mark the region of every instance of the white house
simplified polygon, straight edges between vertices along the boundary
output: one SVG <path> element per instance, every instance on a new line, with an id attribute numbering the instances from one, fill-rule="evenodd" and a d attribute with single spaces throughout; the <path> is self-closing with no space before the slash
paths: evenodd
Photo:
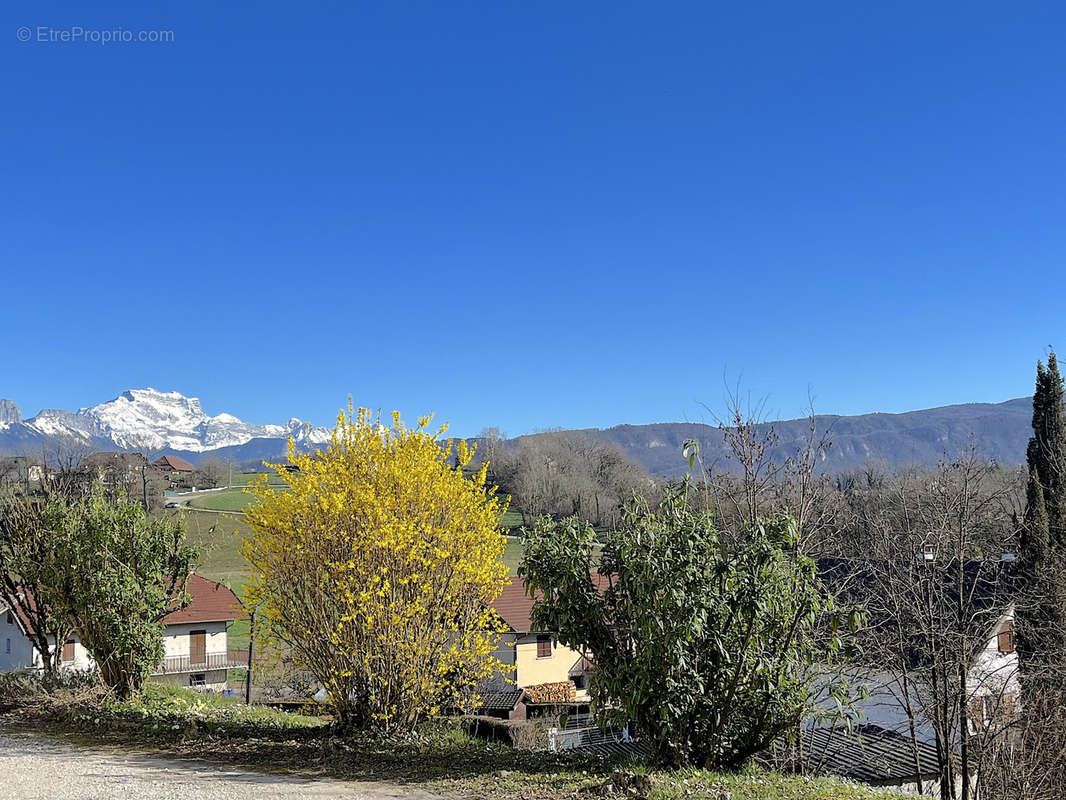
<path id="1" fill-rule="evenodd" d="M 1013 718 L 1020 709 L 1020 698 L 1021 690 L 1019 678 L 1018 659 L 1015 647 L 1014 620 L 1015 609 L 1013 603 L 998 619 L 984 649 L 977 654 L 970 676 L 972 690 L 969 710 L 970 732 L 975 734 L 980 727 L 988 728 L 995 721 L 1001 722 Z"/>
<path id="2" fill-rule="evenodd" d="M 209 688 L 218 691 L 226 688 L 228 669 L 247 667 L 247 654 L 228 652 L 228 627 L 244 614 L 237 596 L 229 588 L 194 573 L 189 576 L 186 586 L 191 602 L 187 607 L 166 617 L 164 621 L 164 658 L 152 674 L 153 680 L 177 685 Z M 16 612 L 0 605 L 0 671 L 9 671 L 20 668 L 41 668 L 41 656 L 32 646 L 26 632 L 27 621 Z M 93 665 L 92 658 L 75 636 L 62 643 L 62 665 L 70 669 L 88 669 Z"/>
<path id="3" fill-rule="evenodd" d="M 844 671 L 853 689 L 863 686 L 866 696 L 854 702 L 852 708 L 863 735 L 858 736 L 841 726 L 830 730 L 812 721 L 807 733 L 808 759 L 817 763 L 821 758 L 838 774 L 875 784 L 895 786 L 902 791 L 917 793 L 919 771 L 914 754 L 920 755 L 923 794 L 938 796 L 940 791 L 936 767 L 936 736 L 932 722 L 922 713 L 928 702 L 924 687 L 900 674 L 881 669 L 855 667 Z M 976 654 L 968 675 L 968 736 L 973 737 L 991 728 L 992 735 L 998 732 L 1019 710 L 1018 662 L 1014 641 L 1014 608 L 1012 604 L 998 616 L 988 630 L 985 646 Z M 886 773 L 879 781 L 870 778 L 890 768 L 892 775 Z M 833 704 L 822 695 L 825 710 L 832 710 Z"/>
<path id="4" fill-rule="evenodd" d="M 13 610 L 9 609 L 0 600 L 0 672 L 7 672 L 22 667 L 28 666 L 34 662 L 34 653 L 30 640 L 26 637 L 22 621 Z"/>

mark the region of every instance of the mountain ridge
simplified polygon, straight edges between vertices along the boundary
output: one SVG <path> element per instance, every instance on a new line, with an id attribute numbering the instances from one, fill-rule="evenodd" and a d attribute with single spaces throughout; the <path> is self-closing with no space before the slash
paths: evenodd
<path id="1" fill-rule="evenodd" d="M 828 432 L 831 445 L 818 470 L 824 472 L 840 472 L 877 462 L 891 469 L 908 465 L 931 466 L 962 454 L 972 439 L 980 455 L 1007 465 L 1023 463 L 1031 429 L 1032 397 L 1020 397 L 998 403 L 965 403 L 897 413 L 875 412 L 858 415 L 814 415 L 816 435 Z M 676 476 L 687 472 L 687 461 L 680 456 L 684 441 L 692 437 L 700 441 L 702 458 L 707 466 L 729 467 L 730 456 L 722 440 L 722 428 L 704 423 L 654 423 L 646 425 L 619 425 L 604 429 L 586 429 L 582 432 L 620 447 L 655 475 Z M 779 443 L 769 451 L 770 459 L 780 462 L 804 447 L 812 425 L 810 417 L 764 422 L 758 428 L 764 432 L 772 425 Z"/>
<path id="2" fill-rule="evenodd" d="M 56 443 L 101 449 L 142 450 L 171 454 L 203 454 L 245 446 L 257 440 L 276 441 L 282 453 L 290 435 L 300 446 L 315 447 L 329 440 L 328 429 L 310 426 L 293 416 L 284 424 L 253 425 L 227 413 L 211 416 L 204 412 L 198 398 L 185 396 L 177 392 L 163 392 L 150 388 L 126 390 L 112 400 L 72 412 L 60 409 L 44 409 L 32 418 L 22 419 L 18 406 L 10 400 L 0 401 L 0 453 L 39 445 L 48 448 Z"/>
<path id="3" fill-rule="evenodd" d="M 283 425 L 253 425 L 227 413 L 210 416 L 203 412 L 198 398 L 148 388 L 126 390 L 111 401 L 73 411 L 46 408 L 30 419 L 23 419 L 19 408 L 13 401 L 0 399 L 0 455 L 38 455 L 68 444 L 99 450 L 148 450 L 155 454 L 179 455 L 195 463 L 211 456 L 245 462 L 283 458 L 290 434 L 302 450 L 318 447 L 329 441 L 329 429 L 309 426 L 293 416 Z M 965 403 L 897 413 L 874 412 L 857 415 L 816 415 L 814 419 L 818 436 L 828 430 L 833 444 L 820 463 L 819 470 L 833 473 L 878 463 L 890 469 L 908 465 L 930 466 L 963 452 L 972 438 L 980 454 L 1004 464 L 1022 464 L 1031 430 L 1031 398 L 1023 397 L 996 403 Z M 687 462 L 680 453 L 684 440 L 699 439 L 703 460 L 710 467 L 729 467 L 729 458 L 719 426 L 689 422 L 664 422 L 635 425 L 626 424 L 575 431 L 620 447 L 653 475 L 676 476 L 687 472 Z M 810 418 L 765 422 L 762 427 L 773 425 L 779 441 L 768 455 L 779 462 L 803 446 L 810 429 Z M 547 434 L 529 434 L 509 440 L 514 442 Z"/>

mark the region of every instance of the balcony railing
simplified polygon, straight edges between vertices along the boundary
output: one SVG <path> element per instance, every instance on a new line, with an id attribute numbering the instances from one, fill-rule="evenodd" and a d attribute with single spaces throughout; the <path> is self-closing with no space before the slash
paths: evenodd
<path id="1" fill-rule="evenodd" d="M 207 653 L 195 658 L 187 655 L 165 657 L 153 674 L 160 675 L 201 672 L 234 668 L 247 668 L 247 653 L 239 651 Z"/>

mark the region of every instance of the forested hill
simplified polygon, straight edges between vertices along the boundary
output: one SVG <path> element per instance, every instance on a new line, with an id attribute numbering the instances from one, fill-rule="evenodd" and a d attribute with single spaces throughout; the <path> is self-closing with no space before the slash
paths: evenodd
<path id="1" fill-rule="evenodd" d="M 821 465 L 821 470 L 834 473 L 876 463 L 892 468 L 915 464 L 932 466 L 965 450 L 973 439 L 980 454 L 1004 464 L 1024 463 L 1026 446 L 1031 433 L 1032 398 L 1019 398 L 996 404 L 978 403 L 947 406 L 896 414 L 877 413 L 854 416 L 820 415 L 816 418 L 819 431 L 830 429 L 832 445 Z M 606 429 L 589 429 L 582 432 L 619 446 L 654 475 L 677 476 L 687 471 L 687 463 L 681 453 L 683 442 L 690 438 L 698 438 L 705 463 L 729 468 L 721 431 L 716 426 L 692 423 L 659 423 L 644 425 L 621 425 Z M 772 454 L 775 460 L 782 460 L 803 445 L 810 428 L 809 418 L 771 422 L 779 438 L 779 443 Z"/>

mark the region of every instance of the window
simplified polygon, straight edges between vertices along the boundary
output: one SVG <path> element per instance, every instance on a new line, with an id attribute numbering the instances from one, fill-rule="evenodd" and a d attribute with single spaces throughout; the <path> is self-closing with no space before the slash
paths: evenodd
<path id="1" fill-rule="evenodd" d="M 1013 624 L 1013 620 L 1007 620 L 1002 625 L 997 636 L 998 649 L 1000 653 L 1007 654 L 1015 652 L 1015 646 Z"/>
<path id="2" fill-rule="evenodd" d="M 581 674 L 577 674 L 572 677 L 572 681 L 576 690 L 581 690 L 585 689 L 585 675 Z"/>
<path id="3" fill-rule="evenodd" d="M 541 634 L 537 636 L 537 658 L 550 658 L 552 655 L 552 641 L 550 636 Z"/>
<path id="4" fill-rule="evenodd" d="M 11 653 L 11 639 L 7 637 L 5 647 L 5 653 L 8 655 L 12 654 Z"/>
<path id="5" fill-rule="evenodd" d="M 61 657 L 63 662 L 68 663 L 75 661 L 75 641 L 70 638 L 63 646 L 62 655 Z"/>
<path id="6" fill-rule="evenodd" d="M 11 611 L 6 612 L 6 624 L 11 626 L 14 622 L 13 615 Z"/>

